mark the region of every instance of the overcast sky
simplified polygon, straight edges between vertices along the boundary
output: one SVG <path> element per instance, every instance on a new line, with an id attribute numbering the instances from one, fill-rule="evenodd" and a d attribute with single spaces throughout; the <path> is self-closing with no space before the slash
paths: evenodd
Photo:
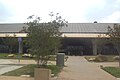
<path id="1" fill-rule="evenodd" d="M 50 18 L 48 14 L 51 12 L 56 13 L 60 13 L 60 15 L 70 23 L 91 23 L 95 21 L 98 21 L 100 23 L 120 23 L 120 0 L 0 0 L 0 23 L 17 23 L 26 22 L 28 16 L 33 15 L 39 16 L 41 17 L 43 22 L 51 21 L 50 20 Z"/>

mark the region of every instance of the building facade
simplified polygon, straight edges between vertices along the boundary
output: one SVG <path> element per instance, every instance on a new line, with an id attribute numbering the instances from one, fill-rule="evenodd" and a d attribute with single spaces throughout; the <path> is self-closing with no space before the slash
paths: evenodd
<path id="1" fill-rule="evenodd" d="M 98 36 L 100 36 L 105 40 L 109 38 L 106 34 L 108 30 L 108 26 L 113 27 L 114 25 L 114 23 L 68 23 L 68 26 L 66 27 L 62 27 L 60 30 L 61 33 L 62 31 L 62 43 L 63 45 L 61 49 L 65 52 L 67 53 L 65 54 L 74 55 L 97 55 L 98 53 L 98 47 L 99 47 L 97 43 L 97 41 L 101 38 Z M 1 39 L 3 37 L 27 37 L 27 33 L 22 30 L 24 30 L 28 28 L 29 27 L 25 24 L 19 23 L 12 24 L 14 23 L 9 23 L 11 24 L 0 24 L 0 35 Z M 111 43 L 107 43 L 102 46 L 102 48 L 101 53 L 104 54 L 117 54 L 117 52 L 113 44 Z"/>

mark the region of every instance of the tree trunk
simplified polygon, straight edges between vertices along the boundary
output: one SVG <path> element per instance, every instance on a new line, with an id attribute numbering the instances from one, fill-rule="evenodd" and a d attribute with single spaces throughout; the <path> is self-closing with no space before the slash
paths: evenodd
<path id="1" fill-rule="evenodd" d="M 119 54 L 119 68 L 120 66 L 120 52 L 118 52 Z"/>
<path id="2" fill-rule="evenodd" d="M 119 55 L 119 68 L 120 66 L 120 52 L 119 45 L 116 45 L 116 48 Z"/>
<path id="3" fill-rule="evenodd" d="M 39 69 L 40 65 L 40 58 L 38 56 L 37 62 L 37 66 Z"/>

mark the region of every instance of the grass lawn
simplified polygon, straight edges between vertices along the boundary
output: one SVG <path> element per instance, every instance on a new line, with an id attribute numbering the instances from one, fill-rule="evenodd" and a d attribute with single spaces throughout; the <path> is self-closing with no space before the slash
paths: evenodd
<path id="1" fill-rule="evenodd" d="M 116 67 L 103 67 L 102 69 L 114 76 L 118 78 L 120 78 L 120 68 Z"/>
<path id="2" fill-rule="evenodd" d="M 36 64 L 29 64 L 31 65 L 27 65 L 21 68 L 8 72 L 2 75 L 11 76 L 16 76 L 27 75 L 31 75 L 29 76 L 34 77 L 34 68 L 38 67 L 37 66 Z M 54 74 L 56 77 L 58 74 L 61 70 L 62 69 L 54 65 L 49 65 L 43 68 L 51 69 L 53 75 Z"/>
<path id="3" fill-rule="evenodd" d="M 8 54 L 9 53 L 0 53 L 0 59 L 4 59 L 7 58 Z"/>
<path id="4" fill-rule="evenodd" d="M 0 59 L 18 59 L 18 53 L 16 53 L 15 52 L 14 57 L 8 57 L 9 53 L 0 53 Z M 31 59 L 33 58 L 26 57 L 22 57 L 23 54 L 20 55 L 20 56 L 22 60 L 27 59 Z"/>

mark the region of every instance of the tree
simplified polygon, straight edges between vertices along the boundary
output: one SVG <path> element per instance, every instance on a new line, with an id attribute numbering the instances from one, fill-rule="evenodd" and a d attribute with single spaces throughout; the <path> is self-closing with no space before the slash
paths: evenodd
<path id="1" fill-rule="evenodd" d="M 48 60 L 49 60 L 50 56 L 49 55 L 55 54 L 58 50 L 58 49 L 60 46 L 60 42 L 61 32 L 59 30 L 61 27 L 66 25 L 65 19 L 64 21 L 61 17 L 61 16 L 56 15 L 56 19 L 51 21 L 51 22 L 44 23 L 40 23 L 40 19 L 41 21 L 40 17 L 37 17 L 33 15 L 32 16 L 28 16 L 30 17 L 28 18 L 33 20 L 27 23 L 28 27 L 29 25 L 28 32 L 29 34 L 28 35 L 29 43 L 31 47 L 31 51 L 34 56 L 35 54 L 35 58 L 37 61 L 38 67 L 40 67 L 40 65 L 46 65 Z"/>
<path id="2" fill-rule="evenodd" d="M 112 41 L 116 48 L 118 53 L 119 53 L 119 68 L 120 66 L 120 25 L 116 24 L 115 23 L 113 27 L 108 26 L 108 34 L 107 34 L 110 38 L 111 42 Z"/>

